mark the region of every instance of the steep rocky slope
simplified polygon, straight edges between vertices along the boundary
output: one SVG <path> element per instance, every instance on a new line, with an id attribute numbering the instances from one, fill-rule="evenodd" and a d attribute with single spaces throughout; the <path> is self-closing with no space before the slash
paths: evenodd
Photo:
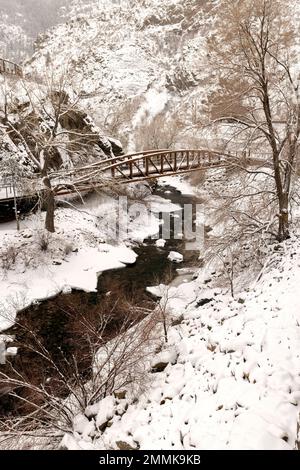
<path id="1" fill-rule="evenodd" d="M 200 104 L 205 101 L 205 86 L 210 76 L 207 60 L 206 39 L 214 30 L 214 18 L 217 13 L 219 1 L 180 0 L 143 0 L 87 1 L 83 2 L 78 0 L 72 3 L 69 21 L 56 27 L 41 38 L 38 44 L 36 53 L 27 65 L 27 73 L 44 73 L 45 68 L 52 68 L 63 73 L 68 67 L 68 73 L 72 75 L 75 87 L 81 95 L 86 107 L 98 114 L 98 124 L 114 127 L 116 132 L 120 132 L 131 148 L 137 147 L 134 138 L 128 139 L 128 135 L 145 121 L 163 111 L 174 115 L 175 111 L 178 119 L 183 115 L 186 127 L 199 111 L 194 105 L 195 97 Z"/>
<path id="2" fill-rule="evenodd" d="M 33 0 L 1 0 L 0 11 L 0 57 L 2 57 L 19 62 L 31 56 L 33 52 L 35 39 L 37 35 L 61 21 L 61 16 L 66 10 L 61 8 L 67 4 L 66 0 Z"/>

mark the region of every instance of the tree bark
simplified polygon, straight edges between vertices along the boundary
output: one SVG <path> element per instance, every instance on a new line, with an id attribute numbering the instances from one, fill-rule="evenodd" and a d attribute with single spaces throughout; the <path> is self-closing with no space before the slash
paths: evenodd
<path id="1" fill-rule="evenodd" d="M 46 211 L 45 226 L 46 230 L 51 233 L 54 233 L 55 231 L 54 217 L 55 211 L 55 197 L 51 184 L 49 177 L 45 177 L 43 181 L 44 183 L 45 188 L 44 195 L 44 202 Z"/>
<path id="2" fill-rule="evenodd" d="M 52 233 L 56 232 L 55 231 L 54 219 L 55 205 L 55 201 L 54 194 L 52 190 L 47 190 L 46 193 L 46 213 L 45 226 L 46 230 Z"/>
<path id="3" fill-rule="evenodd" d="M 14 203 L 15 219 L 16 219 L 17 231 L 21 230 L 20 229 L 19 215 L 18 211 L 17 200 L 17 196 L 16 191 L 15 184 L 13 181 L 13 189 Z"/>
<path id="4" fill-rule="evenodd" d="M 289 196 L 291 175 L 290 166 L 286 166 L 284 174 L 284 181 L 280 165 L 280 153 L 277 146 L 271 111 L 268 83 L 265 77 L 264 61 L 263 63 L 262 77 L 263 83 L 262 87 L 263 93 L 263 107 L 269 132 L 269 142 L 272 150 L 273 158 L 274 177 L 275 179 L 279 211 L 278 240 L 281 242 L 289 238 Z"/>
<path id="5" fill-rule="evenodd" d="M 285 164 L 284 176 L 282 188 L 282 191 L 279 198 L 279 208 L 280 212 L 279 217 L 279 237 L 281 242 L 289 237 L 289 217 L 290 197 L 290 193 L 292 177 L 297 150 L 297 142 L 298 140 L 297 135 L 290 133 L 288 139 L 289 144 L 288 147 L 288 156 L 287 161 Z"/>
<path id="6" fill-rule="evenodd" d="M 280 242 L 281 242 L 289 238 L 289 194 L 284 192 L 280 195 L 279 202 L 279 221 L 278 238 Z"/>

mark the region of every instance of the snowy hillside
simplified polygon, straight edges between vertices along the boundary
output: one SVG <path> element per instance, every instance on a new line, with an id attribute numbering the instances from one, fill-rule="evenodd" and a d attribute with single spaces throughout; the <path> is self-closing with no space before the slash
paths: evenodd
<path id="1" fill-rule="evenodd" d="M 169 342 L 152 361 L 149 376 L 150 385 L 145 393 L 137 397 L 128 392 L 125 397 L 108 397 L 81 416 L 77 416 L 74 422 L 74 434 L 65 437 L 64 445 L 70 448 L 95 449 L 139 448 L 144 449 L 256 449 L 290 450 L 298 448 L 297 438 L 300 403 L 300 321 L 298 295 L 298 288 L 300 280 L 300 243 L 298 235 L 285 244 L 280 251 L 271 253 L 259 277 L 234 300 L 219 289 L 204 289 L 203 278 L 167 291 L 174 324 L 168 332 Z M 106 423 L 103 434 L 96 431 L 96 424 Z M 209 271 L 207 275 L 214 278 L 215 274 Z"/>
<path id="2" fill-rule="evenodd" d="M 289 0 L 289 10 L 283 0 L 70 0 L 0 0 L 0 48 L 7 57 L 22 62 L 23 73 L 14 74 L 3 67 L 0 77 L 0 449 L 151 450 L 300 450 L 300 320 L 299 297 L 300 267 L 300 80 L 299 37 L 300 3 Z"/>
<path id="3" fill-rule="evenodd" d="M 28 73 L 41 73 L 48 66 L 60 71 L 69 68 L 69 73 L 75 78 L 77 90 L 83 95 L 85 105 L 98 114 L 99 124 L 104 125 L 116 119 L 115 114 L 120 115 L 117 129 L 124 140 L 132 128 L 137 128 L 142 122 L 162 111 L 172 113 L 176 110 L 178 118 L 183 112 L 188 125 L 189 116 L 192 112 L 192 102 L 196 97 L 201 104 L 205 99 L 205 85 L 210 74 L 207 65 L 206 39 L 212 32 L 218 1 L 170 0 L 163 2 L 156 0 L 147 0 L 143 2 L 133 0 L 111 1 L 93 1 L 87 2 L 73 2 L 69 21 L 65 24 L 61 24 L 45 35 L 33 57 L 29 62 L 26 69 Z"/>
<path id="4" fill-rule="evenodd" d="M 0 56 L 17 62 L 20 62 L 28 58 L 32 55 L 34 48 L 34 43 L 38 35 L 61 20 L 61 16 L 66 10 L 61 8 L 68 3 L 64 0 L 43 0 L 43 3 L 39 0 L 1 0 L 0 9 Z"/>

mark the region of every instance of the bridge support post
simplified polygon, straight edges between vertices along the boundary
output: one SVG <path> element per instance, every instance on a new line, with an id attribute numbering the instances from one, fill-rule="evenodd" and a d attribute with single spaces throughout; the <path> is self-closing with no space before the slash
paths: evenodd
<path id="1" fill-rule="evenodd" d="M 177 169 L 177 152 L 174 152 L 174 170 L 176 173 Z"/>
<path id="2" fill-rule="evenodd" d="M 186 161 L 187 165 L 186 168 L 189 169 L 190 163 L 190 153 L 191 152 L 187 151 L 187 157 Z"/>
<path id="3" fill-rule="evenodd" d="M 147 177 L 149 174 L 149 159 L 146 155 L 145 160 L 145 173 Z"/>

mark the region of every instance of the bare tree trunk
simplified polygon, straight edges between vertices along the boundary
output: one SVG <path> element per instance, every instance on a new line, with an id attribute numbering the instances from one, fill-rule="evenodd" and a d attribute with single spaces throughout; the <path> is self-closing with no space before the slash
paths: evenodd
<path id="1" fill-rule="evenodd" d="M 296 135 L 289 135 L 289 146 L 287 162 L 284 164 L 286 165 L 284 175 L 284 179 L 281 193 L 278 197 L 279 201 L 279 208 L 280 212 L 279 217 L 279 238 L 281 242 L 289 237 L 289 215 L 290 193 L 292 177 L 293 170 L 296 157 L 297 147 L 297 139 Z"/>
<path id="2" fill-rule="evenodd" d="M 279 220 L 278 229 L 278 238 L 279 242 L 281 242 L 288 238 L 289 234 L 288 228 L 289 224 L 289 192 L 284 190 L 288 188 L 283 187 L 278 155 L 273 153 L 274 174 L 276 186 L 276 190 L 278 203 L 279 212 L 278 216 Z"/>
<path id="3" fill-rule="evenodd" d="M 54 194 L 49 177 L 48 176 L 43 179 L 43 181 L 44 185 L 46 189 L 45 188 L 44 195 L 44 201 L 46 212 L 45 227 L 48 232 L 53 233 L 55 232 L 54 216 L 55 212 L 55 198 Z"/>
<path id="4" fill-rule="evenodd" d="M 280 195 L 279 200 L 279 211 L 280 209 L 279 217 L 279 221 L 278 238 L 280 242 L 285 240 L 290 237 L 289 236 L 289 194 L 285 192 L 284 192 Z"/>
<path id="5" fill-rule="evenodd" d="M 52 190 L 47 190 L 46 198 L 47 204 L 46 216 L 45 223 L 45 227 L 49 232 L 53 233 L 55 232 L 54 219 L 55 205 L 55 201 L 54 194 Z"/>
<path id="6" fill-rule="evenodd" d="M 272 150 L 273 156 L 274 177 L 275 177 L 276 188 L 279 210 L 278 240 L 281 242 L 285 240 L 289 237 L 289 193 L 291 176 L 290 167 L 286 167 L 285 179 L 284 183 L 280 167 L 280 153 L 277 146 L 273 122 L 272 119 L 269 95 L 268 83 L 265 74 L 265 65 L 263 60 L 262 64 L 263 90 L 263 107 L 269 132 L 269 136 L 268 140 Z M 290 172 L 290 176 L 288 177 L 289 172 Z"/>
<path id="7" fill-rule="evenodd" d="M 16 219 L 17 231 L 21 230 L 20 229 L 19 215 L 18 211 L 17 200 L 15 184 L 13 181 L 13 189 L 14 203 L 15 219 Z"/>

